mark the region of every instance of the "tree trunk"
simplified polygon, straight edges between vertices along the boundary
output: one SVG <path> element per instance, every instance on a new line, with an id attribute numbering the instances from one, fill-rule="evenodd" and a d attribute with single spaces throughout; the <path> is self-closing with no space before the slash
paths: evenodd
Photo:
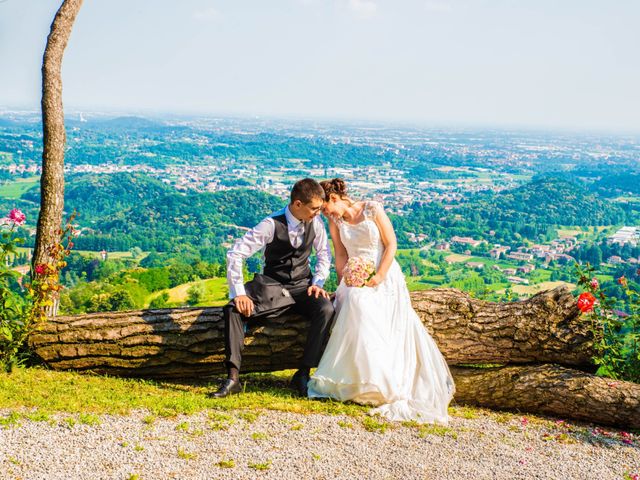
<path id="1" fill-rule="evenodd" d="M 221 308 L 190 308 L 90 314 L 52 319 L 30 338 L 33 350 L 54 369 L 88 370 L 115 375 L 182 378 L 223 372 L 224 346 L 224 328 Z M 525 301 L 506 304 L 497 304 L 476 300 L 457 290 L 443 289 L 411 293 L 414 307 L 450 365 L 486 363 L 556 363 L 589 367 L 591 355 L 591 337 L 587 323 L 580 320 L 573 296 L 565 289 L 559 289 L 541 293 Z M 308 322 L 297 316 L 289 315 L 278 319 L 269 320 L 251 328 L 246 337 L 242 371 L 270 371 L 296 367 L 301 357 Z"/>
<path id="2" fill-rule="evenodd" d="M 456 367 L 451 368 L 456 384 L 455 398 L 457 402 L 491 408 L 505 409 L 544 414 L 615 426 L 626 429 L 640 429 L 640 384 L 630 382 L 616 381 L 556 365 L 545 364 L 533 366 L 514 366 L 486 369 L 476 369 Z"/>
<path id="3" fill-rule="evenodd" d="M 64 204 L 64 153 L 66 141 L 62 95 L 62 83 L 61 72 L 63 55 L 69 39 L 75 19 L 82 5 L 82 0 L 64 0 L 54 18 L 47 41 L 42 64 L 42 98 L 41 102 L 43 130 L 43 147 L 41 185 L 41 205 L 38 220 L 34 253 L 32 263 L 35 276 L 35 265 L 52 263 L 49 248 L 58 243 Z"/>

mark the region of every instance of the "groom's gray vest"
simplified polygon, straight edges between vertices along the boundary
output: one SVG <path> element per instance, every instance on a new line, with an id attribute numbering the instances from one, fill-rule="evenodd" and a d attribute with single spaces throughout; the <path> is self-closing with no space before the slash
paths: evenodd
<path id="1" fill-rule="evenodd" d="M 273 240 L 265 246 L 264 256 L 265 260 L 263 274 L 285 285 L 299 285 L 307 282 L 312 277 L 309 260 L 315 235 L 315 231 L 313 227 L 313 221 L 305 223 L 304 238 L 300 246 L 296 248 L 291 245 L 286 216 L 283 214 L 272 217 L 275 225 L 275 230 Z"/>

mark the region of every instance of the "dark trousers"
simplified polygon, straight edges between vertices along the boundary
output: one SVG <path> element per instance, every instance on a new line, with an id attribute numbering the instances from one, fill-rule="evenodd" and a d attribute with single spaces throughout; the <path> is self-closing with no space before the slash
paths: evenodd
<path id="1" fill-rule="evenodd" d="M 322 297 L 308 296 L 306 287 L 302 290 L 289 290 L 296 303 L 290 307 L 285 308 L 279 315 L 289 311 L 295 312 L 311 321 L 300 367 L 312 368 L 318 365 L 324 349 L 325 341 L 329 333 L 334 313 L 334 308 L 330 300 Z M 232 301 L 223 308 L 225 324 L 225 342 L 226 368 L 235 367 L 240 370 L 245 333 L 244 328 L 244 321 L 259 321 L 261 316 L 246 317 L 238 312 Z"/>

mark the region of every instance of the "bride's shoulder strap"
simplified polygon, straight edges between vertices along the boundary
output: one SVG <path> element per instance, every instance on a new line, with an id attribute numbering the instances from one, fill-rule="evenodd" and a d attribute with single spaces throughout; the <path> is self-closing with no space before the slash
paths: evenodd
<path id="1" fill-rule="evenodd" d="M 329 217 L 329 221 L 333 222 L 335 225 L 339 226 L 343 223 L 343 219 L 342 218 L 335 215 L 330 215 Z"/>
<path id="2" fill-rule="evenodd" d="M 369 219 L 374 219 L 379 212 L 383 210 L 381 202 L 370 200 L 365 202 L 364 211 L 364 216 Z"/>

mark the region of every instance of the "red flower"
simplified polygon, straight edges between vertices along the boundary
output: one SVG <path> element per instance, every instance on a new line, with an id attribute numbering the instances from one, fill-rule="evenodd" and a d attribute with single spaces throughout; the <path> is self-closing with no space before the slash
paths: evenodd
<path id="1" fill-rule="evenodd" d="M 623 286 L 623 287 L 627 287 L 627 280 L 625 276 L 624 275 L 617 279 L 619 284 Z"/>
<path id="2" fill-rule="evenodd" d="M 596 299 L 592 293 L 588 292 L 584 292 L 580 294 L 578 300 L 577 305 L 579 309 L 582 313 L 586 313 L 592 310 L 595 303 Z"/>
<path id="3" fill-rule="evenodd" d="M 43 264 L 39 264 L 35 266 L 35 273 L 39 275 L 43 275 L 46 274 L 47 270 L 47 265 Z"/>
<path id="4" fill-rule="evenodd" d="M 25 222 L 26 218 L 26 215 L 19 209 L 15 208 L 10 211 L 10 212 L 8 216 L 8 220 L 16 225 L 20 226 L 21 225 Z"/>

